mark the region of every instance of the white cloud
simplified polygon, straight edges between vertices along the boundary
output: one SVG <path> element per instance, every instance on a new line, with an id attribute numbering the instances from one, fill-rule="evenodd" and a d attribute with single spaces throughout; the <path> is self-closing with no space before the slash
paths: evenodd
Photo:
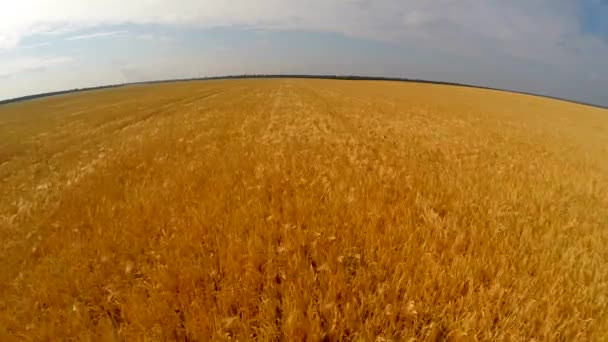
<path id="1" fill-rule="evenodd" d="M 20 49 L 28 50 L 29 49 L 34 49 L 42 47 L 50 46 L 52 44 L 49 42 L 43 42 L 39 43 L 31 44 L 28 45 L 20 46 Z"/>
<path id="2" fill-rule="evenodd" d="M 99 32 L 88 34 L 78 35 L 65 38 L 67 40 L 76 40 L 91 39 L 105 37 L 111 36 L 118 35 L 125 33 L 127 31 L 109 31 L 107 32 Z"/>
<path id="3" fill-rule="evenodd" d="M 12 36 L 4 35 L 0 34 L 0 50 L 2 49 L 6 49 L 13 48 L 17 46 L 19 42 L 19 38 L 16 36 Z"/>

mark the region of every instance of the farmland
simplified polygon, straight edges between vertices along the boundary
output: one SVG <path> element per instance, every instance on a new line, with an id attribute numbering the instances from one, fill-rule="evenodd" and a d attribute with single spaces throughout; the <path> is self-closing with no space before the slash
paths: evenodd
<path id="1" fill-rule="evenodd" d="M 390 82 L 293 79 L 199 81 L 129 86 L 0 105 L 0 340 L 251 340 L 362 340 L 366 341 L 417 340 L 599 340 L 608 334 L 608 110 L 521 94 L 441 85 Z"/>

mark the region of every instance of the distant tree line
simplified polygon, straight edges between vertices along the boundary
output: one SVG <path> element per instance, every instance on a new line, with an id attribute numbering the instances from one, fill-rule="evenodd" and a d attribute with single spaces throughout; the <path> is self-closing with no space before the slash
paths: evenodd
<path id="1" fill-rule="evenodd" d="M 418 79 L 391 77 L 359 76 L 353 75 L 313 75 L 291 74 L 244 74 L 242 75 L 235 75 L 191 78 L 171 79 L 142 82 L 135 82 L 102 86 L 82 88 L 37 94 L 14 98 L 0 101 L 0 105 L 46 97 L 72 93 L 111 88 L 140 84 L 150 84 L 210 80 L 239 79 L 287 78 L 312 79 L 358 80 L 373 81 L 393 81 L 445 85 L 503 91 L 515 93 L 543 97 L 579 104 L 603 108 L 608 108 L 605 106 L 593 104 L 567 99 L 556 97 L 525 92 L 502 89 L 484 86 L 466 84 L 454 82 L 437 81 Z"/>
<path id="2" fill-rule="evenodd" d="M 40 98 L 53 96 L 65 94 L 95 90 L 99 89 L 114 88 L 124 86 L 129 84 L 124 84 L 108 85 L 102 86 L 82 88 L 78 88 L 67 90 L 43 93 L 24 96 L 0 101 L 0 105 L 5 104 L 24 101 Z"/>

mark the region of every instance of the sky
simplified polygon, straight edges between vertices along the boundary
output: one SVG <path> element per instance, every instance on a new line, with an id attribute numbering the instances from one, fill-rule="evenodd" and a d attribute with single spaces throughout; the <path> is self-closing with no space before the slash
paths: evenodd
<path id="1" fill-rule="evenodd" d="M 204 0 L 19 0 L 0 0 L 0 100 L 44 92 L 103 85 L 166 79 L 242 74 L 334 74 L 412 78 L 463 83 L 541 94 L 608 106 L 608 0 L 246 0 L 218 1 Z"/>

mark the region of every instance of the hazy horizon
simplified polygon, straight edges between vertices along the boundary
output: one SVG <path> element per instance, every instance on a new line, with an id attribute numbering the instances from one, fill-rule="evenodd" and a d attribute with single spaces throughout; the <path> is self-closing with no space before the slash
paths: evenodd
<path id="1" fill-rule="evenodd" d="M 556 97 L 545 94 L 520 91 L 513 89 L 497 88 L 489 87 L 484 85 L 463 83 L 426 79 L 416 79 L 404 77 L 377 76 L 369 75 L 316 74 L 243 74 L 237 75 L 225 74 L 227 75 L 193 77 L 187 78 L 161 79 L 110 84 L 93 85 L 81 88 L 77 88 L 61 89 L 47 92 L 31 94 L 5 99 L 0 99 L 0 104 L 10 103 L 31 100 L 39 98 L 80 92 L 82 91 L 97 90 L 134 85 L 199 81 L 227 80 L 232 79 L 237 80 L 241 79 L 276 78 L 290 79 L 291 78 L 300 78 L 321 79 L 351 81 L 376 81 L 399 82 L 406 82 L 468 87 L 525 95 L 535 96 L 595 107 L 608 109 L 608 106 L 586 102 L 560 97 Z"/>

